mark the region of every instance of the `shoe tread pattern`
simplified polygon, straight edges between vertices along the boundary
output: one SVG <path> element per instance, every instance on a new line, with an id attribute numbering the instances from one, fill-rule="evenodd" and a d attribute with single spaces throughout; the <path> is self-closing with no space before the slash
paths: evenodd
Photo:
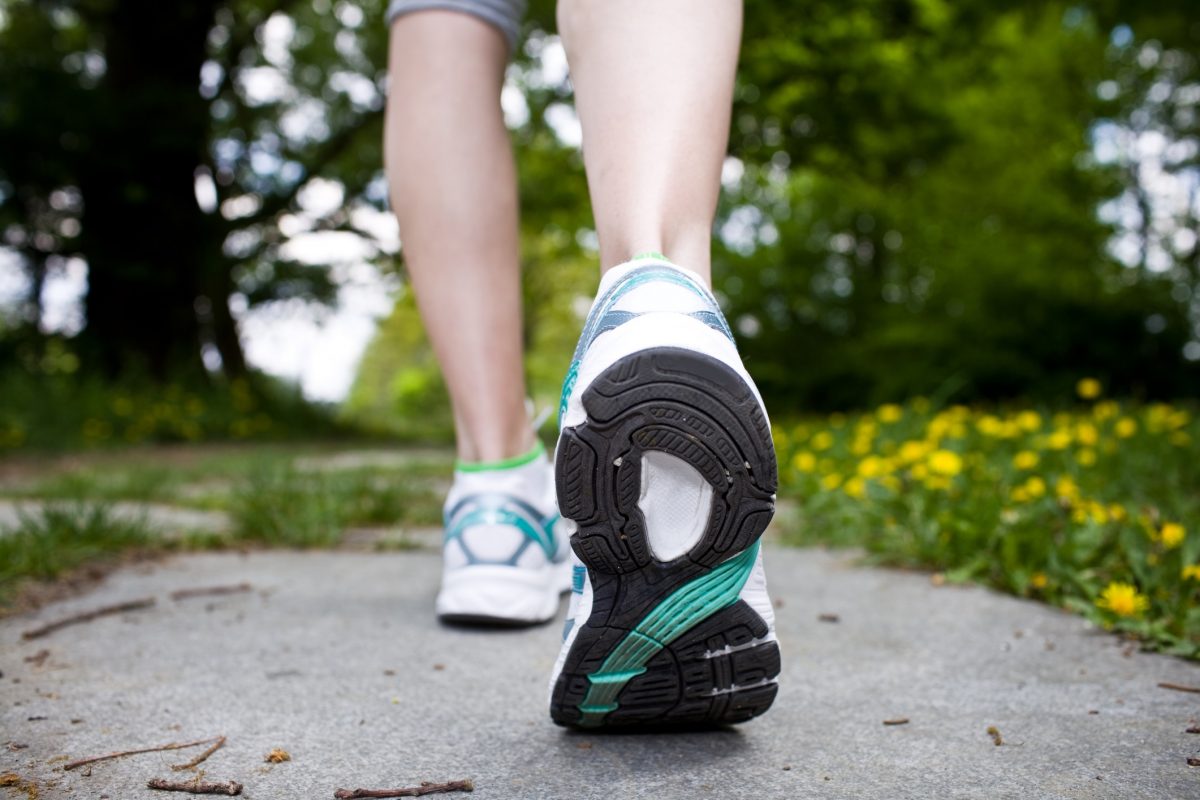
<path id="1" fill-rule="evenodd" d="M 592 614 L 579 630 L 553 692 L 551 715 L 561 725 L 579 724 L 579 706 L 589 688 L 588 675 L 596 672 L 609 654 L 649 611 L 680 587 L 756 543 L 773 515 L 777 473 L 769 426 L 753 391 L 734 370 L 710 356 L 678 348 L 653 348 L 621 359 L 594 380 L 582 396 L 587 421 L 563 431 L 556 462 L 557 490 L 563 515 L 578 524 L 571 545 L 589 570 L 593 592 Z M 768 634 L 766 623 L 743 601 L 716 611 L 662 649 L 647 663 L 645 672 L 630 680 L 618 697 L 618 708 L 604 716 L 604 727 L 724 724 L 743 721 L 765 711 L 775 696 L 780 654 L 775 641 L 757 641 Z M 639 504 L 643 452 L 661 450 L 688 462 L 714 489 L 707 528 L 687 554 L 664 564 L 653 557 Z M 729 654 L 705 658 L 727 648 Z"/>

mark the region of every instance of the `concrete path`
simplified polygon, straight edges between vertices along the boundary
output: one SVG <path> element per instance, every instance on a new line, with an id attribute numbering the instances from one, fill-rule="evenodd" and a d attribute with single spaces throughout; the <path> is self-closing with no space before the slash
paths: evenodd
<path id="1" fill-rule="evenodd" d="M 1200 767 L 1188 767 L 1187 758 L 1200 756 L 1200 736 L 1184 732 L 1200 720 L 1200 695 L 1157 688 L 1158 681 L 1200 686 L 1200 667 L 1180 660 L 1138 653 L 1066 613 L 972 588 L 933 587 L 925 576 L 853 567 L 844 555 L 774 548 L 768 554 L 785 662 L 777 704 L 765 717 L 734 730 L 700 734 L 615 736 L 568 733 L 548 722 L 545 683 L 557 650 L 559 624 L 520 632 L 472 632 L 441 628 L 431 615 L 440 566 L 433 552 L 201 554 L 117 573 L 91 594 L 0 625 L 0 771 L 37 784 L 43 798 L 166 798 L 145 788 L 147 779 L 187 777 L 170 769 L 200 749 L 132 756 L 65 773 L 67 759 L 225 734 L 229 742 L 201 765 L 206 781 L 240 780 L 246 798 L 332 798 L 336 787 L 387 787 L 471 777 L 477 798 L 1050 798 L 1200 798 Z M 157 597 L 155 606 L 78 625 L 23 642 L 21 632 L 67 614 L 146 596 Z M 172 590 L 250 581 L 254 591 L 213 598 L 169 599 Z M 292 761 L 271 765 L 262 759 L 273 747 L 288 751 Z M 994 745 L 988 727 L 996 727 L 1004 743 Z"/>

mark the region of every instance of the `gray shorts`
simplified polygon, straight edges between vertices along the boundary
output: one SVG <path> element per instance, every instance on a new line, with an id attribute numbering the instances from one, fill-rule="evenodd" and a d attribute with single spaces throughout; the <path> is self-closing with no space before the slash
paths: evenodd
<path id="1" fill-rule="evenodd" d="M 521 21 L 526 7 L 526 0 L 391 0 L 387 13 L 387 21 L 389 25 L 400 15 L 421 10 L 447 10 L 460 12 L 472 15 L 498 28 L 508 41 L 510 53 L 515 47 Z"/>

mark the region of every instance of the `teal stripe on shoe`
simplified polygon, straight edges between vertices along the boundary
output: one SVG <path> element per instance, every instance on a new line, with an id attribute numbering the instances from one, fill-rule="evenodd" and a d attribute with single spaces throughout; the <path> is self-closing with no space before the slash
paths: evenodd
<path id="1" fill-rule="evenodd" d="M 759 548 L 758 541 L 753 546 L 681 587 L 657 605 L 616 646 L 597 671 L 588 676 L 590 686 L 579 708 L 582 716 L 578 724 L 585 727 L 599 726 L 606 715 L 619 707 L 616 699 L 628 681 L 646 671 L 646 664 L 663 648 L 700 622 L 718 611 L 735 603 L 754 566 Z"/>

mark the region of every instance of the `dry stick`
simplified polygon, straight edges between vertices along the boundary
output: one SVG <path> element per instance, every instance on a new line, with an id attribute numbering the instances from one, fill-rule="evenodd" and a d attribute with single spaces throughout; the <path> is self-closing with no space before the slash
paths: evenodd
<path id="1" fill-rule="evenodd" d="M 193 794 L 203 794 L 237 796 L 241 794 L 243 785 L 235 781 L 230 781 L 226 783 L 210 783 L 195 781 L 184 782 L 176 781 L 170 781 L 156 778 L 148 781 L 147 788 L 165 791 L 183 792 Z"/>
<path id="2" fill-rule="evenodd" d="M 248 592 L 252 590 L 251 584 L 243 582 L 239 584 L 231 585 L 193 588 L 178 590 L 171 593 L 170 598 L 175 601 L 197 597 L 220 596 Z"/>
<path id="3" fill-rule="evenodd" d="M 115 752 L 103 755 L 90 757 L 71 762 L 65 765 L 63 769 L 68 771 L 87 764 L 115 758 L 152 752 L 183 749 L 206 744 L 210 744 L 218 740 L 223 740 L 225 736 L 217 736 L 199 740 L 182 743 L 170 743 L 160 746 Z"/>
<path id="4" fill-rule="evenodd" d="M 1172 683 L 1166 682 L 1160 682 L 1156 685 L 1160 688 L 1184 692 L 1200 694 L 1200 687 L 1196 687 Z"/>
<path id="5" fill-rule="evenodd" d="M 204 761 L 226 743 L 226 736 L 219 736 L 215 743 L 191 760 L 182 764 L 172 765 L 171 769 L 175 771 L 182 771 L 196 766 Z"/>
<path id="6" fill-rule="evenodd" d="M 29 640 L 41 637 L 67 626 L 91 621 L 104 616 L 148 608 L 155 604 L 155 598 L 150 597 L 104 607 L 67 617 L 31 630 L 25 631 L 22 635 L 22 639 Z"/>
<path id="7" fill-rule="evenodd" d="M 338 800 L 350 800 L 356 798 L 383 798 L 414 797 L 437 793 L 461 792 L 472 792 L 474 788 L 472 780 L 462 780 L 443 783 L 422 782 L 419 787 L 409 787 L 393 789 L 380 789 L 376 790 L 359 788 L 354 790 L 338 789 L 333 796 Z"/>

